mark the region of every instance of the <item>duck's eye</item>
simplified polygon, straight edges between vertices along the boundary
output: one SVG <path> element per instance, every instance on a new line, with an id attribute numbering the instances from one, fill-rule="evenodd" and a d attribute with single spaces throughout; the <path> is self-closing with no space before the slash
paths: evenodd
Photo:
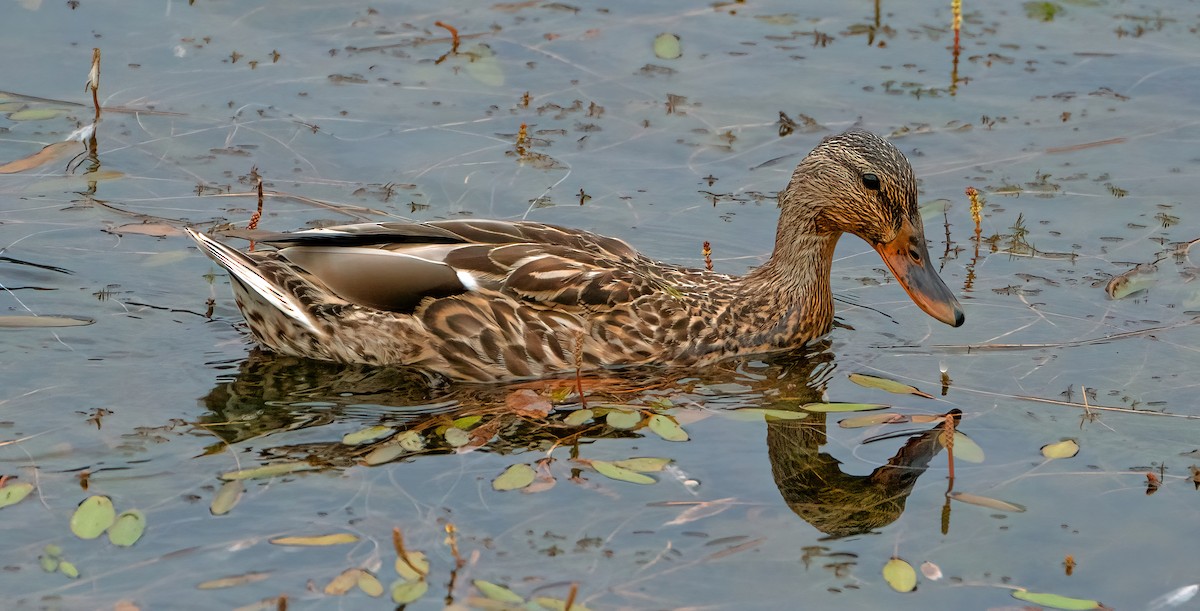
<path id="1" fill-rule="evenodd" d="M 881 185 L 878 176 L 872 173 L 866 173 L 862 175 L 862 180 L 865 187 L 874 191 L 880 191 Z"/>

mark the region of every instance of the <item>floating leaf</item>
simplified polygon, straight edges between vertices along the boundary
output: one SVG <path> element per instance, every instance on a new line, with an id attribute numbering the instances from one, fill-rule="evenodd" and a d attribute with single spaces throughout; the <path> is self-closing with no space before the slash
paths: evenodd
<path id="1" fill-rule="evenodd" d="M 423 552 L 417 551 L 406 552 L 407 563 L 405 560 L 398 557 L 395 562 L 395 571 L 401 578 L 407 581 L 413 581 L 422 580 L 429 572 L 429 563 L 427 558 Z"/>
<path id="2" fill-rule="evenodd" d="M 610 462 L 599 460 L 593 460 L 589 462 L 593 468 L 601 474 L 612 479 L 638 484 L 653 484 L 656 480 L 646 475 L 624 468 L 617 466 Z"/>
<path id="3" fill-rule="evenodd" d="M 470 442 L 471 438 L 469 433 L 461 429 L 451 427 L 444 432 L 444 436 L 447 443 L 452 447 L 458 448 L 465 445 Z"/>
<path id="4" fill-rule="evenodd" d="M 323 589 L 324 594 L 334 596 L 340 596 L 346 594 L 351 589 L 357 586 L 359 575 L 363 570 L 356 568 L 352 568 L 344 571 L 337 576 L 326 585 Z"/>
<path id="5" fill-rule="evenodd" d="M 654 40 L 653 46 L 656 57 L 663 59 L 678 59 L 682 54 L 680 40 L 678 36 L 668 33 L 661 33 Z"/>
<path id="6" fill-rule="evenodd" d="M 401 433 L 394 439 L 394 442 L 399 444 L 407 450 L 414 452 L 420 451 L 425 448 L 425 441 L 421 434 L 416 431 L 409 430 Z"/>
<path id="7" fill-rule="evenodd" d="M 961 492 L 953 492 L 949 495 L 951 499 L 966 503 L 1003 511 L 1019 513 L 1026 511 L 1025 507 L 1017 504 L 992 498 L 974 494 Z"/>
<path id="8" fill-rule="evenodd" d="M 689 441 L 689 436 L 676 421 L 670 417 L 662 414 L 654 414 L 648 418 L 648 428 L 659 436 L 668 441 L 678 442 Z"/>
<path id="9" fill-rule="evenodd" d="M 534 470 L 530 465 L 521 463 L 511 465 L 499 476 L 492 481 L 492 488 L 498 491 L 517 490 L 530 485 L 534 480 L 536 475 Z"/>
<path id="10" fill-rule="evenodd" d="M 55 555 L 40 555 L 39 560 L 41 568 L 46 572 L 50 573 L 58 570 L 61 559 Z"/>
<path id="11" fill-rule="evenodd" d="M 452 424 L 456 428 L 464 430 L 468 430 L 480 422 L 483 416 L 479 414 L 463 416 L 454 420 Z"/>
<path id="12" fill-rule="evenodd" d="M 391 597 L 393 602 L 399 604 L 406 604 L 411 603 L 421 598 L 426 592 L 428 588 L 427 583 L 422 579 L 414 581 L 404 581 L 396 582 L 391 589 Z"/>
<path id="13" fill-rule="evenodd" d="M 6 485 L 0 489 L 0 508 L 6 507 L 17 503 L 24 499 L 34 488 L 33 484 L 28 482 L 17 482 Z"/>
<path id="14" fill-rule="evenodd" d="M 83 149 L 79 143 L 71 141 L 64 141 L 51 144 L 46 146 L 37 152 L 24 158 L 0 165 L 0 174 L 11 174 L 26 171 L 67 157 Z"/>
<path id="15" fill-rule="evenodd" d="M 606 424 L 613 428 L 625 430 L 635 428 L 642 420 L 642 416 L 640 412 L 623 410 L 611 410 L 606 415 Z"/>
<path id="16" fill-rule="evenodd" d="M 344 435 L 341 442 L 344 445 L 354 446 L 372 442 L 389 436 L 394 433 L 395 429 L 389 426 L 377 425 L 350 433 Z"/>
<path id="17" fill-rule="evenodd" d="M 506 408 L 517 415 L 533 418 L 546 417 L 554 408 L 549 400 L 530 389 L 520 389 L 509 394 L 505 400 Z"/>
<path id="18" fill-rule="evenodd" d="M 486 598 L 503 603 L 510 603 L 520 605 L 525 603 L 525 599 L 508 588 L 480 579 L 475 579 L 472 583 Z"/>
<path id="19" fill-rule="evenodd" d="M 1014 590 L 1012 594 L 1013 598 L 1042 606 L 1071 611 L 1081 611 L 1104 608 L 1098 601 L 1073 598 L 1049 593 L 1036 593 L 1025 590 Z"/>
<path id="20" fill-rule="evenodd" d="M 876 404 L 854 403 L 810 403 L 800 407 L 805 410 L 810 412 L 827 413 L 850 412 L 881 410 L 889 407 L 888 405 Z"/>
<path id="21" fill-rule="evenodd" d="M 244 491 L 244 486 L 241 480 L 234 480 L 225 482 L 214 497 L 210 507 L 210 513 L 214 515 L 223 515 L 229 512 L 239 501 Z"/>
<path id="22" fill-rule="evenodd" d="M 359 537 L 351 533 L 334 533 L 332 534 L 309 536 L 287 536 L 270 539 L 269 542 L 276 545 L 293 546 L 327 546 L 340 544 L 353 543 L 359 541 Z"/>
<path id="23" fill-rule="evenodd" d="M 184 232 L 176 226 L 166 223 L 156 223 L 145 222 L 141 223 L 131 223 L 105 229 L 106 232 L 119 235 L 142 235 L 156 237 L 183 236 Z M 187 254 L 186 251 L 177 251 L 174 253 L 164 253 L 169 255 L 177 260 L 180 254 Z M 162 265 L 162 262 L 157 262 L 157 265 Z"/>
<path id="24" fill-rule="evenodd" d="M 662 471 L 664 467 L 672 461 L 672 459 L 666 458 L 644 457 L 638 457 L 612 462 L 616 466 L 633 471 L 645 473 Z"/>
<path id="25" fill-rule="evenodd" d="M 925 561 L 920 566 L 921 573 L 928 579 L 932 581 L 936 581 L 942 578 L 943 576 L 939 566 L 929 561 Z"/>
<path id="26" fill-rule="evenodd" d="M 741 413 L 753 413 L 762 414 L 765 418 L 777 420 L 797 420 L 806 418 L 810 415 L 808 412 L 791 410 L 764 408 L 742 408 L 733 411 Z"/>
<path id="27" fill-rule="evenodd" d="M 229 576 L 202 582 L 196 586 L 197 589 L 204 590 L 222 589 L 241 586 L 266 580 L 270 577 L 271 572 L 249 572 L 239 575 Z"/>
<path id="28" fill-rule="evenodd" d="M 470 60 L 465 67 L 465 71 L 469 76 L 486 85 L 494 87 L 500 87 L 506 82 L 502 64 L 497 60 L 493 51 L 487 44 L 477 44 L 464 52 Z"/>
<path id="29" fill-rule="evenodd" d="M 885 580 L 896 592 L 906 593 L 915 589 L 917 580 L 916 572 L 910 564 L 903 560 L 897 557 L 893 557 L 884 565 L 882 573 Z"/>
<path id="30" fill-rule="evenodd" d="M 289 462 L 285 463 L 275 463 L 255 468 L 228 472 L 220 475 L 220 479 L 227 481 L 271 478 L 297 472 L 313 470 L 317 468 L 306 462 Z"/>
<path id="31" fill-rule="evenodd" d="M 391 442 L 380 446 L 374 449 L 363 457 L 362 464 L 369 466 L 374 466 L 390 462 L 410 452 L 402 444 L 395 442 Z"/>
<path id="32" fill-rule="evenodd" d="M 81 502 L 70 520 L 70 530 L 80 538 L 89 540 L 97 538 L 102 534 L 115 522 L 116 514 L 111 499 L 102 495 L 93 495 Z"/>
<path id="33" fill-rule="evenodd" d="M 961 460 L 972 463 L 982 463 L 985 458 L 984 452 L 978 444 L 968 437 L 959 431 L 955 431 L 953 438 L 953 451 L 955 459 Z"/>
<path id="34" fill-rule="evenodd" d="M 885 378 L 869 375 L 857 373 L 853 373 L 848 375 L 849 381 L 864 387 L 873 388 L 896 394 L 910 394 L 926 398 L 933 399 L 932 395 L 923 392 L 913 386 Z"/>
<path id="35" fill-rule="evenodd" d="M 146 526 L 146 519 L 143 513 L 135 509 L 122 512 L 108 530 L 108 536 L 111 543 L 121 547 L 128 547 L 133 545 L 141 538 Z"/>
<path id="36" fill-rule="evenodd" d="M 1078 454 L 1080 447 L 1077 442 L 1071 439 L 1066 439 L 1059 442 L 1046 445 L 1041 448 L 1042 455 L 1049 459 L 1059 459 L 1072 458 Z"/>
<path id="37" fill-rule="evenodd" d="M 358 574 L 357 585 L 363 592 L 372 597 L 378 597 L 382 595 L 384 591 L 382 583 L 371 572 L 364 570 L 360 570 Z"/>
<path id="38" fill-rule="evenodd" d="M 5 315 L 0 317 L 0 328 L 54 328 L 94 325 L 94 320 L 89 318 L 51 315 Z"/>
<path id="39" fill-rule="evenodd" d="M 1063 11 L 1062 7 L 1056 3 L 1044 1 L 1028 1 L 1022 4 L 1026 12 L 1027 17 L 1031 19 L 1039 20 L 1047 22 L 1051 21 Z"/>
<path id="40" fill-rule="evenodd" d="M 566 601 L 548 597 L 538 597 L 533 600 L 536 604 L 551 611 L 567 611 L 566 606 Z M 590 609 L 578 603 L 572 603 L 569 611 L 590 611 Z"/>
<path id="41" fill-rule="evenodd" d="M 882 413 L 841 419 L 838 423 L 840 427 L 849 429 L 866 427 L 884 424 L 897 424 L 910 422 L 911 418 L 905 415 L 893 413 Z"/>
<path id="42" fill-rule="evenodd" d="M 58 565 L 58 571 L 60 572 L 69 578 L 74 579 L 78 578 L 80 574 L 77 568 L 73 563 L 65 560 L 61 560 Z"/>
<path id="43" fill-rule="evenodd" d="M 54 108 L 29 108 L 9 113 L 8 118 L 13 121 L 43 121 L 53 119 L 65 115 L 68 111 L 64 109 Z"/>
<path id="44" fill-rule="evenodd" d="M 580 409 L 572 412 L 565 417 L 563 421 L 566 424 L 570 426 L 579 426 L 585 424 L 593 418 L 594 414 L 593 410 L 589 409 Z"/>

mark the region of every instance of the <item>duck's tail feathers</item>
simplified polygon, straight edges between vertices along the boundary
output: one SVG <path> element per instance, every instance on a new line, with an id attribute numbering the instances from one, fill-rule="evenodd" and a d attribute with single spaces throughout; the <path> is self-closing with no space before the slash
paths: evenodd
<path id="1" fill-rule="evenodd" d="M 258 296 L 268 306 L 295 320 L 318 337 L 322 335 L 311 318 L 293 297 L 281 291 L 260 272 L 257 262 L 246 254 L 219 242 L 204 234 L 189 228 L 183 228 L 199 246 L 204 253 L 228 271 L 235 280 Z"/>

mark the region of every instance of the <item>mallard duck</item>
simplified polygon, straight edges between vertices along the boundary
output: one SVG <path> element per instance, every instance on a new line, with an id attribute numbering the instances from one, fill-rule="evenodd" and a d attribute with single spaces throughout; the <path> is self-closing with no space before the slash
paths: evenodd
<path id="1" fill-rule="evenodd" d="M 414 366 L 454 380 L 484 382 L 543 377 L 563 372 L 649 364 L 687 366 L 708 364 L 727 357 L 797 348 L 828 333 L 834 320 L 830 272 L 836 241 L 847 231 L 871 244 L 916 304 L 933 318 L 956 327 L 965 322 L 961 306 L 932 266 L 922 228 L 914 172 L 899 149 L 871 132 L 855 129 L 824 139 L 796 168 L 787 187 L 779 196 L 780 216 L 773 253 L 766 263 L 742 277 L 682 267 L 651 260 L 620 239 L 546 224 L 489 220 L 365 223 L 283 233 L 240 232 L 273 250 L 244 253 L 190 229 L 189 234 L 212 259 L 229 271 L 236 301 L 258 343 L 278 353 L 340 362 Z"/>

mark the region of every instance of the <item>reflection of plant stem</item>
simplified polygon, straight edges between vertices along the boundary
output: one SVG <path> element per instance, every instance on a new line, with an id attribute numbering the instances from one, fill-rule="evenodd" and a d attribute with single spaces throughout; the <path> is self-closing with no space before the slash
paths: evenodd
<path id="1" fill-rule="evenodd" d="M 424 576 L 426 573 L 414 565 L 405 549 L 402 534 L 398 527 L 394 527 L 392 535 L 393 543 L 394 548 L 399 558 L 413 571 L 417 574 Z"/>
<path id="2" fill-rule="evenodd" d="M 961 0 L 952 0 L 951 5 L 953 17 L 953 24 L 954 40 L 952 54 L 952 71 L 949 92 L 951 96 L 955 96 L 958 82 L 958 68 L 961 49 L 960 42 L 960 34 L 962 18 Z"/>

